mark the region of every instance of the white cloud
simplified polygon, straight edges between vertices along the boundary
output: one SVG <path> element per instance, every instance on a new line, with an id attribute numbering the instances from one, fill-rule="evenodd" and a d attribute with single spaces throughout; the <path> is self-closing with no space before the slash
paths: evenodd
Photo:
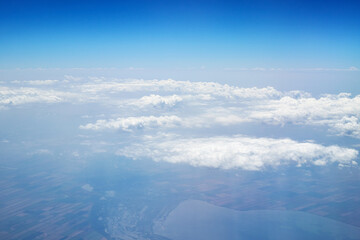
<path id="1" fill-rule="evenodd" d="M 58 82 L 58 80 L 30 80 L 32 81 L 28 81 L 24 82 L 27 83 L 31 85 L 50 85 L 54 84 Z"/>
<path id="2" fill-rule="evenodd" d="M 297 71 L 301 72 L 306 71 L 358 71 L 360 70 L 356 67 L 353 66 L 346 68 L 320 68 L 322 67 L 314 68 L 273 68 L 275 67 L 269 68 L 258 67 L 246 68 L 243 67 L 239 68 L 224 68 L 225 71 Z"/>
<path id="3" fill-rule="evenodd" d="M 94 188 L 89 184 L 86 184 L 82 186 L 82 189 L 89 192 L 92 192 Z"/>
<path id="4" fill-rule="evenodd" d="M 358 71 L 359 69 L 353 66 L 352 66 L 348 68 L 307 68 L 299 69 L 297 70 L 304 71 Z"/>
<path id="5" fill-rule="evenodd" d="M 359 68 L 352 66 L 353 67 L 349 67 L 348 70 L 351 71 L 359 71 Z"/>
<path id="6" fill-rule="evenodd" d="M 256 108 L 251 117 L 256 118 L 264 118 L 275 121 L 293 121 L 291 122 L 314 121 L 321 120 L 325 118 L 332 118 L 340 116 L 359 114 L 360 112 L 360 95 L 353 98 L 346 94 L 341 94 L 337 95 L 330 95 L 322 97 L 318 99 L 314 98 L 301 98 L 297 99 L 290 97 L 284 97 L 278 100 L 272 100 L 259 104 L 255 105 Z"/>
<path id="7" fill-rule="evenodd" d="M 105 194 L 106 197 L 114 197 L 115 195 L 115 191 L 111 190 L 110 191 L 106 191 Z"/>
<path id="8" fill-rule="evenodd" d="M 145 96 L 136 101 L 133 102 L 134 105 L 141 107 L 146 107 L 150 105 L 150 106 L 157 107 L 166 107 L 164 106 L 172 107 L 179 103 L 179 102 L 183 101 L 183 98 L 177 95 L 165 96 L 163 96 L 151 94 L 152 95 L 146 96 Z"/>
<path id="9" fill-rule="evenodd" d="M 328 126 L 330 130 L 340 135 L 346 135 L 358 138 L 360 138 L 359 130 L 360 104 L 360 95 L 352 98 L 347 94 L 341 94 L 337 95 L 327 95 L 318 99 L 314 98 L 301 98 L 297 99 L 287 96 L 277 100 L 272 100 L 252 106 L 252 110 L 248 113 L 248 118 L 253 121 L 257 120 L 272 124 L 279 124 L 283 125 L 287 123 L 306 125 L 323 125 Z"/>
<path id="10" fill-rule="evenodd" d="M 254 138 L 238 136 L 232 137 L 190 138 L 175 138 L 167 139 L 163 137 L 156 139 L 145 140 L 142 142 L 118 150 L 117 154 L 136 159 L 136 158 L 149 157 L 156 161 L 164 161 L 174 163 L 186 163 L 195 166 L 200 166 L 229 169 L 234 168 L 240 168 L 246 170 L 260 170 L 269 167 L 274 167 L 285 164 L 295 164 L 299 166 L 306 164 L 323 165 L 331 163 L 337 163 L 343 165 L 356 165 L 352 162 L 356 159 L 358 152 L 357 150 L 336 146 L 324 146 L 309 142 L 298 142 L 288 139 Z"/>
<path id="11" fill-rule="evenodd" d="M 40 102 L 45 103 L 53 103 L 65 101 L 69 101 L 74 98 L 74 94 L 67 92 L 58 91 L 54 90 L 45 90 L 34 88 L 26 88 L 24 87 L 18 88 L 0 87 L 0 105 L 8 105 L 10 104 L 15 105 Z"/>
<path id="12" fill-rule="evenodd" d="M 350 136 L 354 138 L 360 138 L 360 95 L 356 96 L 352 98 L 349 94 L 342 93 L 338 95 L 326 95 L 320 98 L 313 98 L 306 95 L 308 94 L 300 94 L 290 92 L 288 95 L 278 99 L 274 99 L 259 101 L 245 102 L 237 105 L 223 104 L 219 107 L 211 103 L 213 107 L 206 108 L 204 112 L 190 118 L 183 120 L 195 123 L 199 126 L 203 125 L 207 127 L 212 124 L 230 125 L 234 125 L 242 123 L 257 122 L 283 126 L 287 124 L 318 126 L 326 126 L 332 134 L 343 136 Z"/>
<path id="13" fill-rule="evenodd" d="M 116 81 L 100 83 L 92 83 L 84 84 L 79 86 L 82 92 L 91 93 L 95 93 L 108 92 L 112 93 L 119 92 L 134 92 L 138 91 L 157 92 L 161 91 L 197 94 L 209 94 L 213 96 L 231 98 L 256 98 L 254 99 L 265 98 L 278 97 L 283 94 L 271 87 L 261 88 L 241 88 L 213 82 L 201 82 L 179 81 L 169 79 L 167 80 L 138 80 Z"/>
<path id="14" fill-rule="evenodd" d="M 130 131 L 133 129 L 149 128 L 162 127 L 172 127 L 180 124 L 182 120 L 178 117 L 173 115 L 171 116 L 162 116 L 158 117 L 152 116 L 130 117 L 126 118 L 121 118 L 105 120 L 97 120 L 96 123 L 91 123 L 84 125 L 79 126 L 82 129 L 98 130 L 111 129 L 120 129 L 126 131 Z"/>
<path id="15" fill-rule="evenodd" d="M 64 78 L 64 80 L 69 82 L 74 81 L 72 82 L 77 82 L 83 79 L 82 77 L 77 77 L 70 75 L 65 75 Z"/>
<path id="16" fill-rule="evenodd" d="M 358 118 L 354 116 L 344 116 L 344 117 L 337 121 L 333 121 L 333 123 L 331 123 L 331 130 L 337 134 L 341 136 L 350 136 L 358 138 L 360 138 L 360 123 L 359 118 Z"/>
<path id="17" fill-rule="evenodd" d="M 34 151 L 33 151 L 27 154 L 32 155 L 51 155 L 53 154 L 50 150 L 46 149 L 38 149 Z"/>

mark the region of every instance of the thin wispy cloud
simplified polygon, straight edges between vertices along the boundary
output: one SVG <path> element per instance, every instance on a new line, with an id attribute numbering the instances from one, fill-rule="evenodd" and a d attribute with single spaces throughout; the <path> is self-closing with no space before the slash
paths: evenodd
<path id="1" fill-rule="evenodd" d="M 290 71 L 299 72 L 310 72 L 314 71 L 325 72 L 331 71 L 340 72 L 346 72 L 359 71 L 360 69 L 354 66 L 350 66 L 352 67 L 344 68 L 328 68 L 324 67 L 312 68 L 292 68 L 272 67 L 250 67 L 228 68 L 224 68 L 225 71 L 259 71 L 263 72 L 268 71 L 281 71 L 285 72 L 287 71 L 292 72 Z"/>
<path id="2" fill-rule="evenodd" d="M 83 129 L 98 130 L 113 129 L 117 130 L 118 129 L 126 131 L 130 131 L 134 129 L 152 128 L 161 127 L 174 127 L 178 125 L 181 121 L 179 117 L 171 115 L 172 116 L 162 116 L 158 117 L 152 116 L 130 117 L 126 118 L 121 118 L 105 120 L 97 120 L 96 123 L 90 123 L 85 125 L 81 125 L 80 128 Z"/>

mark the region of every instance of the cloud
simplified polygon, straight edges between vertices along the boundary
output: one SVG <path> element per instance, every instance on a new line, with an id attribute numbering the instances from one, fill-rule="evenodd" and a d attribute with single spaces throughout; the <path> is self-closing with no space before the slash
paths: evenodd
<path id="1" fill-rule="evenodd" d="M 70 82 L 77 82 L 82 80 L 84 78 L 80 77 L 76 77 L 71 75 L 65 75 L 64 78 L 65 81 Z"/>
<path id="2" fill-rule="evenodd" d="M 82 186 L 82 189 L 89 192 L 92 192 L 94 188 L 89 184 L 86 184 Z"/>
<path id="3" fill-rule="evenodd" d="M 115 191 L 111 190 L 107 191 L 105 191 L 105 196 L 108 197 L 114 197 L 115 195 Z"/>
<path id="4" fill-rule="evenodd" d="M 324 146 L 309 142 L 299 142 L 289 139 L 255 138 L 240 136 L 232 137 L 189 138 L 173 138 L 167 139 L 163 137 L 156 139 L 151 139 L 125 147 L 117 151 L 117 154 L 135 159 L 144 157 L 151 158 L 156 161 L 164 161 L 174 163 L 186 163 L 194 166 L 198 166 L 229 169 L 234 168 L 238 168 L 246 170 L 261 170 L 267 167 L 275 167 L 281 165 L 295 164 L 298 166 L 309 164 L 321 166 L 331 163 L 341 164 L 341 166 L 350 165 L 356 165 L 352 162 L 358 157 L 358 151 L 352 149 L 340 147 L 335 145 L 329 146 Z"/>
<path id="5" fill-rule="evenodd" d="M 348 70 L 351 71 L 358 71 L 360 70 L 356 67 L 352 66 L 353 67 L 349 67 Z"/>
<path id="6" fill-rule="evenodd" d="M 210 126 L 216 124 L 226 125 L 224 126 L 246 123 L 265 123 L 271 125 L 279 125 L 283 126 L 287 124 L 318 126 L 325 126 L 329 129 L 330 133 L 341 136 L 349 136 L 355 138 L 360 138 L 360 95 L 353 97 L 349 94 L 343 93 L 336 95 L 325 95 L 319 98 L 314 98 L 305 93 L 288 92 L 287 95 L 279 99 L 268 99 L 261 101 L 244 102 L 240 104 L 232 105 L 229 103 L 220 105 L 220 107 L 210 102 L 213 106 L 207 108 L 201 113 L 196 116 L 193 116 L 189 119 L 183 118 L 185 122 L 197 123 L 196 126 Z"/>
<path id="7" fill-rule="evenodd" d="M 319 98 L 314 98 L 309 93 L 297 90 L 286 92 L 281 92 L 271 87 L 261 88 L 242 88 L 211 82 L 198 82 L 169 80 L 131 80 L 81 84 L 81 91 L 99 96 L 110 97 L 109 101 L 115 102 L 115 92 L 150 93 L 154 92 L 159 93 L 142 96 L 136 100 L 130 100 L 130 105 L 135 105 L 151 113 L 150 107 L 157 107 L 170 112 L 170 108 L 180 102 L 186 111 L 179 111 L 175 114 L 183 119 L 182 127 L 210 127 L 214 125 L 234 125 L 249 122 L 260 122 L 273 125 L 282 125 L 289 124 L 319 126 L 326 126 L 332 134 L 343 136 L 349 136 L 360 139 L 358 124 L 360 116 L 360 95 L 353 97 L 343 92 L 337 95 L 324 95 Z M 351 119 L 351 123 L 343 121 Z M 135 109 L 128 109 L 132 111 L 136 114 Z M 123 101 L 120 105 L 127 102 Z"/>
<path id="8" fill-rule="evenodd" d="M 24 82 L 27 83 L 31 85 L 50 85 L 54 84 L 58 82 L 58 80 L 30 80 L 32 81 L 28 81 Z"/>
<path id="9" fill-rule="evenodd" d="M 152 95 L 146 96 L 145 96 L 136 101 L 133 102 L 134 105 L 141 107 L 146 107 L 150 105 L 150 106 L 157 107 L 172 107 L 179 103 L 179 102 L 183 101 L 183 98 L 177 95 L 165 96 L 163 96 L 151 94 Z"/>
<path id="10" fill-rule="evenodd" d="M 332 132 L 341 135 L 345 135 L 360 138 L 359 130 L 360 104 L 360 94 L 352 99 L 349 94 L 342 93 L 337 95 L 327 95 L 318 99 L 312 98 L 301 98 L 297 99 L 287 96 L 277 100 L 272 100 L 252 106 L 252 110 L 248 114 L 248 119 L 254 121 L 262 121 L 271 124 L 279 124 L 284 125 L 288 123 L 303 125 L 316 125 L 328 126 Z"/>
<path id="11" fill-rule="evenodd" d="M 32 85 L 38 86 L 45 85 L 52 85 L 60 81 L 58 80 L 32 80 L 24 81 L 15 80 L 11 81 L 12 84 L 16 84 L 21 85 L 19 84 Z"/>
<path id="12" fill-rule="evenodd" d="M 296 70 L 303 71 L 358 71 L 360 70 L 356 67 L 352 66 L 348 68 L 306 68 L 298 69 Z"/>
<path id="13" fill-rule="evenodd" d="M 252 122 L 279 125 L 294 124 L 299 125 L 326 126 L 332 134 L 340 136 L 349 136 L 355 138 L 360 138 L 359 131 L 360 107 L 360 95 L 353 97 L 345 93 L 334 95 L 324 95 L 319 98 L 314 98 L 308 92 L 298 91 L 281 92 L 271 87 L 261 88 L 243 88 L 212 82 L 197 82 L 168 80 L 145 80 L 133 79 L 121 80 L 91 77 L 82 80 L 69 76 L 64 77 L 72 81 L 51 85 L 57 80 L 39 80 L 29 81 L 37 84 L 41 84 L 41 88 L 31 87 L 0 87 L 0 109 L 5 109 L 15 105 L 34 103 L 54 103 L 64 102 L 93 103 L 116 107 L 114 114 L 123 117 L 118 119 L 103 120 L 80 127 L 86 129 L 97 129 L 116 128 L 126 130 L 157 125 L 161 127 L 166 125 L 155 123 L 154 115 L 175 115 L 182 119 L 181 127 L 213 127 L 217 125 L 234 125 Z M 141 120 L 132 118 L 132 116 L 142 116 Z M 182 108 L 172 108 L 180 103 Z M 145 118 L 153 119 L 149 121 Z"/>
<path id="14" fill-rule="evenodd" d="M 47 149 L 38 149 L 33 151 L 27 154 L 31 155 L 51 155 L 53 154 L 52 151 L 51 151 Z"/>
<path id="15" fill-rule="evenodd" d="M 265 98 L 278 97 L 283 94 L 271 87 L 261 88 L 243 88 L 212 82 L 201 82 L 179 81 L 169 79 L 167 80 L 138 80 L 116 81 L 100 83 L 91 83 L 80 85 L 80 90 L 85 93 L 94 93 L 109 92 L 113 93 L 118 92 L 134 92 L 138 91 L 157 92 L 172 92 L 198 94 L 209 94 L 213 96 L 231 98 L 256 98 L 254 99 Z"/>
<path id="16" fill-rule="evenodd" d="M 30 88 L 24 87 L 18 88 L 0 87 L 0 105 L 17 105 L 31 103 L 56 103 L 58 102 L 69 101 L 74 98 L 74 94 L 67 92 L 58 91 L 54 90 L 45 90 L 34 88 Z"/>
<path id="17" fill-rule="evenodd" d="M 60 83 L 35 80 L 32 87 L 24 87 L 20 84 L 29 84 L 29 82 L 19 82 L 19 85 L 0 86 L 0 109 L 10 108 L 17 105 L 35 103 L 54 104 L 62 102 L 81 103 L 85 111 L 92 108 L 91 112 L 81 112 L 83 124 L 79 129 L 96 131 L 96 138 L 99 143 L 103 131 L 129 131 L 130 139 L 122 139 L 121 146 L 125 146 L 118 153 L 132 158 L 150 157 L 158 161 L 186 163 L 196 166 L 202 166 L 222 168 L 239 168 L 249 170 L 258 170 L 285 164 L 304 165 L 302 164 L 325 165 L 335 162 L 341 166 L 351 166 L 358 153 L 355 150 L 337 146 L 325 146 L 310 142 L 298 142 L 287 138 L 283 139 L 268 138 L 265 131 L 262 139 L 235 135 L 248 126 L 269 125 L 276 129 L 288 124 L 326 127 L 329 133 L 339 136 L 348 136 L 360 139 L 360 95 L 353 97 L 349 94 L 325 95 L 315 98 L 309 92 L 297 91 L 281 92 L 271 87 L 259 88 L 245 88 L 212 82 L 197 82 L 168 80 L 144 80 L 134 79 L 120 80 L 101 77 L 91 77 L 80 79 L 65 75 L 65 80 Z M 92 147 L 98 151 L 108 151 L 116 146 L 106 147 L 97 145 L 89 139 L 79 144 Z M 151 131 L 156 137 L 143 136 Z M 228 134 L 223 136 L 213 136 L 217 133 Z M 88 137 L 95 133 L 87 130 Z M 115 140 L 118 135 L 113 135 Z M 141 129 L 146 131 L 135 131 Z M 157 138 L 161 132 L 161 137 Z"/>
<path id="18" fill-rule="evenodd" d="M 134 129 L 150 128 L 161 127 L 170 127 L 175 126 L 181 123 L 181 119 L 178 117 L 173 115 L 171 116 L 162 116 L 158 117 L 152 116 L 130 117 L 126 118 L 121 118 L 105 120 L 97 120 L 96 123 L 91 123 L 84 125 L 79 126 L 82 129 L 98 130 L 111 129 L 120 129 L 126 131 L 130 131 Z"/>
<path id="19" fill-rule="evenodd" d="M 333 121 L 331 124 L 331 130 L 336 134 L 342 136 L 350 136 L 358 138 L 360 138 L 360 123 L 359 118 L 358 118 L 354 116 L 344 116 L 344 117 L 337 121 Z"/>
<path id="20" fill-rule="evenodd" d="M 243 67 L 237 68 L 224 68 L 225 71 L 289 71 L 303 72 L 314 71 L 343 71 L 341 72 L 348 71 L 358 71 L 360 70 L 356 67 L 352 66 L 351 67 L 345 68 L 320 68 L 322 67 L 314 68 L 275 68 L 273 67 L 269 68 L 257 67 L 247 68 Z"/>

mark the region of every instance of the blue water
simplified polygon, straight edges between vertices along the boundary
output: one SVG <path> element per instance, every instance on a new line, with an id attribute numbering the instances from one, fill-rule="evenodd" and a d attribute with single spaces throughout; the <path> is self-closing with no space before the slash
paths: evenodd
<path id="1" fill-rule="evenodd" d="M 210 240 L 227 239 L 225 240 L 238 239 L 261 240 L 272 239 L 299 240 L 327 240 L 360 239 L 360 228 L 327 218 L 302 212 L 292 211 L 265 210 L 243 211 L 238 211 L 212 205 L 202 201 L 194 200 L 187 200 L 178 205 L 166 218 L 165 220 L 157 222 L 154 226 L 154 232 L 159 235 L 175 240 L 199 240 L 203 239 Z"/>

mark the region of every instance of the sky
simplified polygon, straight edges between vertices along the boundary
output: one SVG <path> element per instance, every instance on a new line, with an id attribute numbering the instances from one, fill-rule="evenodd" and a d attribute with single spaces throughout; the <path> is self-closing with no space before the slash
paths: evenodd
<path id="1" fill-rule="evenodd" d="M 2 1 L 0 8 L 0 120 L 4 126 L 9 124 L 9 129 L 2 129 L 3 144 L 14 142 L 23 148 L 31 146 L 27 151 L 33 152 L 42 145 L 47 152 L 58 151 L 54 146 L 40 144 L 50 138 L 75 152 L 84 151 L 83 146 L 135 159 L 140 158 L 218 168 L 239 168 L 247 170 L 256 170 L 292 163 L 300 166 L 307 163 L 319 166 L 336 163 L 340 166 L 356 166 L 359 146 L 360 122 L 359 96 L 360 90 L 360 27 L 359 4 L 355 1 L 112 1 Z M 73 141 L 73 147 L 63 144 Z"/>
<path id="2" fill-rule="evenodd" d="M 0 1 L 0 69 L 29 68 L 154 68 L 169 72 L 172 69 L 194 68 L 229 69 L 320 69 L 360 69 L 360 18 L 358 13 L 360 6 L 359 1 L 199 1 L 32 1 L 15 1 Z"/>

